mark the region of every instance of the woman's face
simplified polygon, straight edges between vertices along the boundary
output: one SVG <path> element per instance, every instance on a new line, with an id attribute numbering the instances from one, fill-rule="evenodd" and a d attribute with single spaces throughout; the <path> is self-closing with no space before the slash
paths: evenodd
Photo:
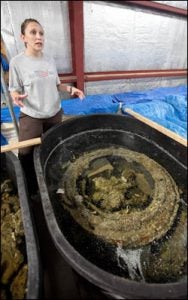
<path id="1" fill-rule="evenodd" d="M 43 49 L 44 45 L 44 33 L 43 29 L 38 23 L 34 22 L 31 22 L 26 26 L 24 36 L 22 33 L 21 37 L 24 42 L 25 43 L 26 43 L 27 50 L 34 52 L 39 52 Z"/>

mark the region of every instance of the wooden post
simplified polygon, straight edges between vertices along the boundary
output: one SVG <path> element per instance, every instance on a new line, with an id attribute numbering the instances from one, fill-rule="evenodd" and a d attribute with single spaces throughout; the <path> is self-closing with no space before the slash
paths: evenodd
<path id="1" fill-rule="evenodd" d="M 3 146 L 1 146 L 1 152 L 6 152 L 21 148 L 28 147 L 28 146 L 32 146 L 41 144 L 41 138 L 34 138 L 32 139 L 26 140 L 24 141 L 11 143 L 7 145 Z"/>
<path id="2" fill-rule="evenodd" d="M 142 122 L 157 130 L 167 136 L 173 139 L 183 145 L 187 147 L 187 140 L 177 134 L 153 121 L 143 116 L 138 113 L 135 112 L 130 109 L 126 108 L 125 111 L 126 112 Z"/>

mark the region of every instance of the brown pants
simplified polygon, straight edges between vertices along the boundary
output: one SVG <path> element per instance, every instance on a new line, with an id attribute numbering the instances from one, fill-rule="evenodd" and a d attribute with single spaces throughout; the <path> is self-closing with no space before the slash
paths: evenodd
<path id="1" fill-rule="evenodd" d="M 23 141 L 34 138 L 41 137 L 41 135 L 53 126 L 57 124 L 62 122 L 62 117 L 63 113 L 62 108 L 57 114 L 52 117 L 45 119 L 39 119 L 31 117 L 21 112 L 19 118 L 19 141 Z M 29 147 L 20 148 L 19 150 L 19 154 L 21 155 L 25 155 L 33 152 L 33 146 L 29 146 Z"/>

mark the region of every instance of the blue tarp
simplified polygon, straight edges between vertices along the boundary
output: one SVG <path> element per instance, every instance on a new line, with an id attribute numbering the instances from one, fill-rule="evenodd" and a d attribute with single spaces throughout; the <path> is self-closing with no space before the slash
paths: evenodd
<path id="1" fill-rule="evenodd" d="M 104 113 L 115 113 L 117 112 L 119 107 L 119 103 L 113 101 L 113 96 L 111 95 L 95 95 L 93 96 L 87 96 L 82 102 L 79 98 L 75 98 L 61 101 L 61 105 L 64 111 L 65 116 L 66 115 L 83 115 L 87 114 Z M 1 122 L 4 123 L 8 122 L 12 122 L 12 119 L 8 107 L 4 108 L 2 108 L 1 113 Z M 20 109 L 18 106 L 14 106 L 14 111 L 16 119 L 18 120 L 20 111 Z"/>
<path id="2" fill-rule="evenodd" d="M 173 131 L 185 138 L 187 138 L 187 86 L 179 86 L 175 87 L 164 87 L 142 91 L 137 92 L 136 91 L 110 95 L 106 94 L 98 95 L 92 95 L 88 96 L 82 101 L 78 98 L 70 99 L 60 101 L 65 115 L 85 115 L 99 113 L 117 113 L 120 101 L 122 104 L 122 112 L 125 113 L 125 108 L 129 108 L 148 118 Z M 8 108 L 1 108 L 1 122 L 12 122 L 11 116 Z M 18 119 L 20 108 L 18 107 L 14 107 L 15 116 Z"/>
<path id="3" fill-rule="evenodd" d="M 117 113 L 119 107 L 119 103 L 113 101 L 113 95 L 108 95 L 105 94 L 101 95 L 97 95 L 87 96 L 82 102 L 81 100 L 77 98 L 73 99 L 65 100 L 62 101 L 62 106 L 65 115 L 83 115 L 87 114 L 106 113 Z"/>
<path id="4" fill-rule="evenodd" d="M 4 71 L 8 72 L 9 70 L 9 65 L 7 59 L 3 56 L 5 55 L 1 54 L 1 63 L 3 70 Z M 1 82 L 1 92 L 4 93 L 3 91 L 3 87 Z"/>
<path id="5" fill-rule="evenodd" d="M 2 147 L 3 145 L 7 145 L 8 143 L 7 139 L 1 134 L 1 143 Z"/>
<path id="6" fill-rule="evenodd" d="M 164 87 L 158 88 L 142 91 L 135 91 L 117 94 L 114 94 L 113 96 L 113 100 L 116 102 L 128 103 L 129 104 L 142 102 L 147 101 L 160 100 L 164 100 L 166 96 L 172 95 L 173 96 L 179 95 L 186 96 L 187 96 L 187 86 L 182 85 L 184 86 L 170 87 Z"/>
<path id="7" fill-rule="evenodd" d="M 1 108 L 1 123 L 7 123 L 12 122 L 12 120 L 10 112 L 8 107 L 3 107 L 5 108 Z M 18 120 L 20 112 L 20 107 L 16 106 L 14 106 L 14 113 L 17 120 Z"/>
<path id="8" fill-rule="evenodd" d="M 9 71 L 9 65 L 7 60 L 5 56 L 1 53 L 1 63 L 4 71 Z"/>
<path id="9" fill-rule="evenodd" d="M 181 86 L 177 87 L 169 87 L 159 88 L 142 92 L 135 92 L 122 94 L 118 94 L 114 95 L 114 101 L 122 103 L 122 112 L 126 114 L 125 109 L 128 108 L 163 126 L 174 132 L 187 139 L 187 86 Z"/>

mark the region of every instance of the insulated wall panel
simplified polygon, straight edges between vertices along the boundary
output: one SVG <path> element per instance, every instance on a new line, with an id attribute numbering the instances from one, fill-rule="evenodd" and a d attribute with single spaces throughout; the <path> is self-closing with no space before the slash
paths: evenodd
<path id="1" fill-rule="evenodd" d="M 21 23 L 27 18 L 32 18 L 36 19 L 40 22 L 44 29 L 45 33 L 45 44 L 44 51 L 54 56 L 57 66 L 59 73 L 67 73 L 72 72 L 71 52 L 70 41 L 70 31 L 69 27 L 68 6 L 68 1 L 1 1 L 1 33 L 6 46 L 6 48 L 9 59 L 24 50 L 24 45 L 20 38 L 20 31 Z"/>
<path id="2" fill-rule="evenodd" d="M 179 8 L 186 9 L 187 9 L 187 1 L 151 1 L 154 2 L 158 2 L 159 4 L 163 4 Z"/>
<path id="3" fill-rule="evenodd" d="M 87 82 L 85 86 L 86 93 L 87 95 L 106 94 L 110 94 L 127 92 L 136 91 L 146 90 L 161 87 L 173 87 L 181 85 L 186 85 L 187 83 L 187 79 L 185 78 L 173 77 L 160 77 L 158 78 L 141 78 L 133 79 L 115 80 L 103 81 L 91 82 Z"/>
<path id="4" fill-rule="evenodd" d="M 88 72 L 127 70 L 172 69 L 186 68 L 187 62 L 187 20 L 180 16 L 166 14 L 168 13 L 157 12 L 141 8 L 125 5 L 113 4 L 103 1 L 89 1 L 84 3 L 84 26 L 85 48 L 85 71 Z"/>

